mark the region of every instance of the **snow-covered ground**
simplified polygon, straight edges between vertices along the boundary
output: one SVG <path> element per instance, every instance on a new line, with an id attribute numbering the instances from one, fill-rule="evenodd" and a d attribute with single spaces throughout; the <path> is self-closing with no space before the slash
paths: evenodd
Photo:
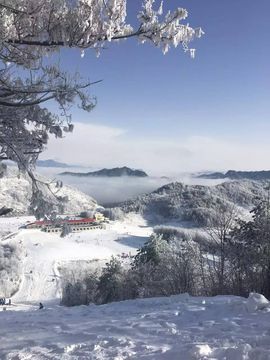
<path id="1" fill-rule="evenodd" d="M 39 230 L 29 229 L 18 229 L 18 226 L 33 218 L 28 217 L 19 218 L 0 218 L 0 228 L 3 234 L 13 229 L 12 233 L 3 238 L 2 243 L 18 243 L 23 249 L 26 256 L 23 257 L 23 269 L 22 280 L 19 291 L 13 297 L 13 302 L 18 303 L 33 303 L 51 301 L 58 303 L 61 295 L 61 278 L 58 269 L 63 264 L 77 260 L 104 260 L 108 259 L 113 255 L 118 255 L 123 253 L 133 255 L 140 246 L 144 243 L 146 239 L 152 232 L 152 228 L 148 227 L 140 216 L 131 214 L 122 222 L 116 221 L 106 226 L 106 229 L 92 230 L 79 233 L 73 233 L 63 238 L 56 234 L 49 234 Z M 0 294 L 0 296 L 6 296 L 6 294 Z"/>
<path id="2" fill-rule="evenodd" d="M 58 268 L 62 265 L 66 266 L 71 262 L 82 260 L 106 260 L 112 255 L 124 253 L 134 254 L 136 250 L 153 231 L 139 215 L 129 214 L 123 222 L 118 221 L 108 225 L 107 229 L 71 234 L 64 238 L 36 230 L 18 230 L 18 226 L 31 219 L 26 217 L 22 218 L 0 218 L 0 233 L 5 234 L 2 238 L 3 243 L 16 242 L 23 248 L 23 275 L 19 291 L 12 297 L 12 306 L 0 307 L 0 360 L 43 360 L 47 359 L 64 360 L 102 360 L 147 359 L 190 360 L 194 359 L 207 360 L 270 360 L 270 306 L 267 300 L 260 295 L 254 294 L 248 299 L 231 296 L 222 296 L 211 298 L 191 297 L 186 294 L 165 298 L 140 299 L 97 306 L 93 305 L 68 308 L 59 305 L 61 275 Z M 40 300 L 45 305 L 44 309 L 38 310 Z"/>
<path id="3" fill-rule="evenodd" d="M 157 359 L 178 360 L 206 359 L 231 360 L 270 360 L 270 314 L 268 305 L 259 299 L 259 307 L 263 304 L 262 309 L 256 309 L 254 297 L 249 300 L 237 297 L 229 296 L 210 298 L 194 298 L 184 294 L 167 298 L 144 299 L 115 303 L 99 306 L 92 305 L 69 308 L 48 305 L 42 310 L 29 307 L 24 309 L 21 305 L 20 311 L 4 311 L 0 312 L 1 331 L 0 336 L 0 359 L 5 360 L 21 360 L 25 359 L 40 360 L 51 359 L 60 360 L 91 360 Z"/>

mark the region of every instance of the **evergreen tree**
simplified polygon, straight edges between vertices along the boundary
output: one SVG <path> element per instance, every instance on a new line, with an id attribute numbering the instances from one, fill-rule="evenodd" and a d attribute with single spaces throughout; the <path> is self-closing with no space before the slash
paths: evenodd
<path id="1" fill-rule="evenodd" d="M 163 239 L 162 235 L 152 234 L 147 242 L 145 243 L 143 247 L 139 249 L 137 254 L 135 257 L 134 261 L 134 265 L 137 266 L 144 264 L 151 263 L 155 265 L 158 265 L 161 260 L 162 256 L 168 249 L 168 245 L 167 241 L 163 240 Z"/>
<path id="2" fill-rule="evenodd" d="M 122 300 L 123 289 L 124 279 L 124 270 L 122 266 L 120 261 L 116 258 L 112 257 L 109 263 L 106 263 L 106 267 L 103 268 L 102 273 L 100 277 L 97 289 L 98 293 L 98 302 L 103 304 L 104 303 L 108 303 L 113 301 Z"/>

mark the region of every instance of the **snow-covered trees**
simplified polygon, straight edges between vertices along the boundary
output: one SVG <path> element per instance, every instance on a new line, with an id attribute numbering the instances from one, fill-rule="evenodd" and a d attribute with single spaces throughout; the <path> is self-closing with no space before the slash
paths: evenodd
<path id="1" fill-rule="evenodd" d="M 167 241 L 163 239 L 162 235 L 152 234 L 149 239 L 144 245 L 141 249 L 138 250 L 138 254 L 136 256 L 134 260 L 135 266 L 146 265 L 144 264 L 150 263 L 156 265 L 161 261 L 162 257 L 166 251 L 168 247 L 168 245 Z"/>
<path id="2" fill-rule="evenodd" d="M 124 261 L 114 258 L 106 264 L 101 275 L 96 280 L 98 284 L 95 288 L 91 287 L 92 302 L 101 303 L 143 297 L 167 296 L 187 292 L 192 295 L 211 296 L 221 294 L 229 294 L 246 296 L 253 290 L 270 298 L 270 192 L 268 185 L 266 194 L 251 212 L 252 216 L 251 220 L 236 219 L 239 215 L 237 207 L 231 204 L 225 212 L 223 208 L 217 205 L 215 215 L 207 227 L 199 229 L 186 229 L 169 226 L 159 226 L 154 228 L 154 232 L 137 252 L 137 256 Z"/>
<path id="3" fill-rule="evenodd" d="M 228 263 L 230 248 L 230 241 L 231 233 L 234 227 L 238 214 L 236 206 L 230 204 L 225 211 L 223 208 L 217 208 L 214 216 L 209 225 L 204 229 L 210 240 L 208 249 L 205 252 L 205 259 L 207 262 L 208 270 L 212 284 L 212 291 L 221 294 L 228 292 L 227 286 L 230 275 L 231 276 L 230 272 L 231 268 Z"/>
<path id="4" fill-rule="evenodd" d="M 21 263 L 21 250 L 17 244 L 1 244 L 0 247 L 0 297 L 9 297 L 13 295 L 18 289 L 20 281 Z"/>
<path id="5" fill-rule="evenodd" d="M 155 6 L 155 0 L 141 0 L 142 6 L 141 11 L 137 14 L 138 24 L 136 28 L 126 22 L 127 14 L 127 0 L 121 0 L 28 0 L 4 0 L 0 1 L 1 15 L 0 32 L 3 46 L 2 53 L 5 57 L 5 61 L 10 61 L 29 66 L 37 61 L 45 54 L 61 46 L 76 47 L 82 49 L 93 48 L 100 51 L 107 41 L 126 39 L 132 37 L 137 37 L 140 42 L 150 42 L 167 52 L 170 46 L 182 45 L 185 51 L 190 51 L 193 55 L 195 50 L 188 50 L 188 44 L 196 37 L 200 37 L 203 33 L 201 28 L 194 29 L 187 24 L 182 23 L 188 16 L 187 10 L 180 8 L 163 14 L 163 2 L 161 1 L 159 6 Z"/>
<path id="6" fill-rule="evenodd" d="M 253 217 L 251 221 L 246 221 L 240 220 L 237 226 L 232 233 L 230 257 L 230 261 L 233 267 L 233 278 L 237 292 L 247 293 L 254 290 L 262 293 L 269 298 L 270 294 L 270 212 L 269 189 L 267 198 L 261 201 L 252 211 Z"/>
<path id="7" fill-rule="evenodd" d="M 83 56 L 86 49 L 94 49 L 98 56 L 106 43 L 115 40 L 120 40 L 135 37 L 142 43 L 149 42 L 158 47 L 165 53 L 173 46 L 182 45 L 184 50 L 194 56 L 194 50 L 189 48 L 189 44 L 195 37 L 200 37 L 203 33 L 200 28 L 194 29 L 182 22 L 188 17 L 187 10 L 179 8 L 174 11 L 163 14 L 163 3 L 155 8 L 154 0 L 142 0 L 142 7 L 137 16 L 138 22 L 135 28 L 127 22 L 127 0 L 0 0 L 0 159 L 9 159 L 15 161 L 21 169 L 27 172 L 33 181 L 33 187 L 34 199 L 42 200 L 39 184 L 34 177 L 31 170 L 39 154 L 45 147 L 50 133 L 60 138 L 66 132 L 73 131 L 70 115 L 70 106 L 75 103 L 84 110 L 89 111 L 95 106 L 95 98 L 89 95 L 88 88 L 95 83 L 85 79 L 81 79 L 78 74 L 70 74 L 61 70 L 51 55 L 58 52 L 62 48 L 78 48 Z M 54 101 L 60 110 L 60 115 L 53 114 L 44 107 L 45 103 L 49 101 Z M 39 209 L 50 210 L 45 202 Z"/>
<path id="8" fill-rule="evenodd" d="M 184 240 L 179 232 L 179 238 L 171 237 L 165 241 L 161 235 L 154 234 L 148 240 L 144 246 L 140 249 L 135 257 L 124 261 L 114 257 L 104 266 L 100 274 L 87 274 L 79 279 L 66 281 L 63 285 L 62 304 L 69 306 L 79 304 L 87 304 L 91 302 L 99 304 L 141 297 L 168 296 L 174 294 L 178 294 L 182 292 L 188 292 L 192 294 L 201 293 L 197 286 L 200 281 L 198 277 L 198 268 L 196 265 L 196 258 L 195 254 L 198 253 L 198 248 L 192 238 Z"/>
<path id="9" fill-rule="evenodd" d="M 103 269 L 99 281 L 97 288 L 97 301 L 102 304 L 110 302 L 124 299 L 123 294 L 124 283 L 125 275 L 125 270 L 122 266 L 120 260 L 114 257 L 113 256 Z"/>

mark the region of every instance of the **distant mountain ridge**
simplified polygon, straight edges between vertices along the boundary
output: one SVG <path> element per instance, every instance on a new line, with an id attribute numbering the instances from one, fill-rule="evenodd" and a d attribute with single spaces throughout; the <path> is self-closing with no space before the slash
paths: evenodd
<path id="1" fill-rule="evenodd" d="M 217 172 L 202 174 L 196 177 L 199 177 L 197 178 L 212 179 L 223 179 L 240 180 L 244 179 L 251 180 L 270 180 L 270 170 L 256 171 L 240 171 L 230 170 L 225 173 Z"/>
<path id="2" fill-rule="evenodd" d="M 63 176 L 70 175 L 68 176 L 87 177 L 119 177 L 123 176 L 142 177 L 148 177 L 148 176 L 144 171 L 140 170 L 132 169 L 125 166 L 118 168 L 120 167 L 110 169 L 106 169 L 106 168 L 96 171 L 84 173 L 69 172 L 65 172 L 58 174 L 61 175 L 65 175 Z"/>
<path id="3" fill-rule="evenodd" d="M 48 159 L 46 160 L 37 160 L 36 165 L 40 167 L 51 167 L 66 168 L 73 167 L 73 166 L 60 162 L 56 161 L 52 159 Z"/>

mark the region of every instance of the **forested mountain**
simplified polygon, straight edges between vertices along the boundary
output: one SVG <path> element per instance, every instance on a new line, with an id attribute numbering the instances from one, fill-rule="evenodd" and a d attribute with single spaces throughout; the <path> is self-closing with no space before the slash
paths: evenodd
<path id="1" fill-rule="evenodd" d="M 255 180 L 270 180 L 270 170 L 256 171 L 240 171 L 230 170 L 225 173 L 220 172 L 208 173 L 202 174 L 198 176 L 199 178 L 212 179 L 225 179 L 238 180 L 242 179 Z"/>
<path id="2" fill-rule="evenodd" d="M 106 169 L 106 168 L 96 171 L 84 173 L 70 172 L 64 172 L 59 175 L 67 175 L 81 177 L 119 177 L 123 176 L 142 177 L 146 177 L 148 176 L 144 171 L 140 170 L 132 169 L 125 166 L 120 168 L 119 167 L 110 169 Z"/>
<path id="3" fill-rule="evenodd" d="M 121 203 L 121 209 L 125 212 L 129 212 L 134 211 L 140 213 L 149 218 L 157 220 L 168 220 L 187 221 L 199 225 L 206 225 L 216 213 L 217 209 L 222 210 L 232 206 L 236 206 L 240 212 L 247 212 L 258 200 L 266 195 L 265 182 L 248 181 L 244 180 L 240 181 L 235 181 L 227 182 L 214 186 L 188 185 L 178 182 L 171 183 L 164 186 L 151 193 L 140 196 L 135 199 Z"/>

